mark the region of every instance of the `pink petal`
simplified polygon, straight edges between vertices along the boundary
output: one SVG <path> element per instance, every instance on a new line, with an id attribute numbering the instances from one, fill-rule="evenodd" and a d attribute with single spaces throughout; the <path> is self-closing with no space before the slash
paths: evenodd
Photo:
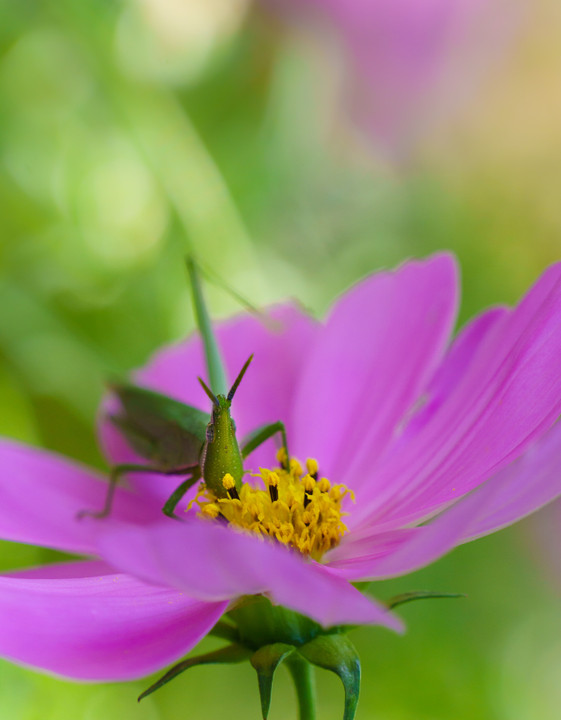
<path id="1" fill-rule="evenodd" d="M 187 593 L 191 597 L 208 602 L 222 601 L 250 594 L 266 594 L 274 602 L 309 616 L 325 626 L 360 623 L 380 624 L 395 630 L 401 630 L 400 621 L 362 594 L 347 582 L 331 574 L 328 569 L 304 558 L 280 545 L 248 534 L 238 532 L 211 521 L 192 520 L 184 523 L 168 522 L 141 529 L 126 524 L 112 523 L 100 529 L 99 542 L 100 555 L 113 565 L 144 580 L 173 587 Z"/>
<path id="2" fill-rule="evenodd" d="M 561 494 L 561 424 L 557 423 L 546 435 L 531 447 L 525 455 L 502 470 L 469 496 L 460 501 L 426 526 L 369 536 L 353 538 L 345 549 L 336 548 L 328 557 L 331 569 L 350 580 L 376 579 L 408 573 L 432 562 L 457 545 L 500 529 L 535 511 Z"/>
<path id="3" fill-rule="evenodd" d="M 108 564 L 100 560 L 82 560 L 78 561 L 69 561 L 42 565 L 15 570 L 15 571 L 2 574 L 6 577 L 31 578 L 44 580 L 51 579 L 59 579 L 80 578 L 93 577 L 105 575 L 115 575 L 115 569 Z"/>
<path id="4" fill-rule="evenodd" d="M 517 457 L 552 424 L 561 411 L 561 376 L 558 359 L 561 354 L 561 265 L 555 265 L 544 274 L 515 310 L 498 318 L 477 348 L 469 365 L 431 419 L 417 428 L 413 419 L 412 432 L 405 428 L 402 436 L 369 478 L 370 502 L 362 503 L 353 519 L 356 527 L 359 520 L 366 518 L 369 524 L 376 522 L 381 527 L 395 527 L 429 515 L 468 492 Z"/>
<path id="5" fill-rule="evenodd" d="M 268 326 L 254 317 L 246 315 L 234 318 L 217 326 L 217 338 L 225 361 L 229 383 L 233 381 L 250 354 L 254 353 L 255 357 L 235 397 L 232 410 L 240 439 L 259 425 L 280 420 L 288 421 L 290 405 L 302 361 L 317 332 L 318 325 L 298 308 L 290 304 L 272 308 L 267 315 L 269 322 Z M 207 378 L 199 336 L 194 335 L 188 340 L 158 352 L 147 365 L 135 374 L 135 382 L 168 395 L 209 412 L 209 403 L 197 380 L 198 376 Z M 113 463 L 142 462 L 128 447 L 117 430 L 107 419 L 107 410 L 113 408 L 107 399 L 100 420 L 99 429 L 102 445 L 107 456 Z M 170 478 L 138 476 L 133 481 L 149 492 L 154 492 L 162 496 L 169 495 L 178 482 Z M 250 455 L 251 465 L 256 468 L 261 464 L 271 464 L 276 446 L 272 442 L 264 449 Z"/>
<path id="6" fill-rule="evenodd" d="M 81 562 L 77 570 L 62 568 L 58 578 L 41 579 L 24 573 L 0 578 L 0 654 L 10 660 L 71 678 L 94 680 L 124 680 L 140 677 L 160 669 L 184 655 L 212 628 L 226 608 L 226 603 L 207 603 L 194 600 L 178 592 L 145 584 L 127 575 L 117 574 L 93 576 Z M 76 576 L 81 568 L 87 573 L 84 577 Z"/>
<path id="7" fill-rule="evenodd" d="M 511 524 L 542 507 L 561 494 L 561 424 L 558 422 L 520 458 L 503 469 L 481 487 L 478 493 L 489 496 L 483 511 L 463 535 L 463 541 L 471 540 L 496 531 Z"/>
<path id="8" fill-rule="evenodd" d="M 107 487 L 103 477 L 79 464 L 45 451 L 0 439 L 0 537 L 8 540 L 47 546 L 75 553 L 93 553 L 91 524 L 77 519 L 77 514 L 84 509 L 100 509 L 103 505 Z M 114 517 L 143 523 L 154 516 L 153 512 L 138 498 L 121 489 L 116 495 L 114 507 Z"/>
<path id="9" fill-rule="evenodd" d="M 349 553 L 342 559 L 333 558 L 329 565 L 332 571 L 349 580 L 371 580 L 404 575 L 431 563 L 459 544 L 470 527 L 484 511 L 487 498 L 480 498 L 476 492 L 455 505 L 441 516 L 426 526 L 409 529 L 407 533 L 397 533 L 393 543 L 385 543 L 385 533 L 381 538 L 381 542 L 373 535 L 369 549 L 366 542 L 361 553 L 351 557 Z"/>
<path id="10" fill-rule="evenodd" d="M 368 278 L 343 296 L 336 304 L 312 351 L 308 353 L 294 410 L 295 444 L 293 452 L 300 457 L 312 456 L 318 458 L 321 472 L 338 481 L 346 481 L 356 492 L 367 477 L 353 472 L 348 464 L 371 464 L 387 444 L 401 419 L 416 399 L 442 357 L 455 319 L 457 287 L 456 266 L 452 256 L 440 254 L 423 261 L 409 262 L 394 272 L 383 272 Z"/>
<path id="11" fill-rule="evenodd" d="M 435 373 L 421 399 L 420 407 L 415 409 L 410 420 L 404 419 L 404 425 L 406 429 L 406 436 L 418 434 L 423 426 L 429 423 L 458 384 L 460 380 L 469 369 L 474 358 L 482 343 L 496 327 L 498 322 L 509 312 L 507 308 L 501 307 L 496 307 L 482 313 L 466 324 L 455 339 L 441 364 Z M 406 441 L 400 438 L 400 442 Z"/>
<path id="12" fill-rule="evenodd" d="M 416 537 L 418 528 L 405 528 L 381 532 L 374 527 L 351 532 L 345 535 L 338 546 L 327 553 L 324 559 L 327 566 L 338 573 L 342 567 L 347 571 L 356 563 L 362 568 L 365 561 L 369 563 L 389 555 L 398 549 L 412 537 Z"/>
<path id="13" fill-rule="evenodd" d="M 397 433 L 394 443 L 387 448 L 386 457 L 390 460 L 406 451 L 408 442 L 413 441 L 436 418 L 444 403 L 453 392 L 470 367 L 483 342 L 509 311 L 503 307 L 497 307 L 486 311 L 466 324 L 455 338 L 442 363 L 437 369 L 426 390 L 417 401 L 417 407 L 413 407 L 409 417 L 403 418 L 403 430 Z M 351 507 L 351 514 L 346 524 L 353 532 L 353 537 L 360 533 L 368 536 L 382 532 L 387 528 L 394 528 L 416 522 L 423 518 L 423 513 L 415 506 L 409 516 L 400 515 L 398 520 L 382 522 L 378 519 L 378 515 L 375 511 L 372 518 L 360 521 L 364 515 L 363 508 L 356 512 Z M 369 487 L 371 493 L 377 469 L 375 464 L 365 475 L 369 478 Z M 343 543 L 337 549 L 338 556 L 348 545 Z M 359 467 L 354 471 L 358 474 L 366 471 Z"/>

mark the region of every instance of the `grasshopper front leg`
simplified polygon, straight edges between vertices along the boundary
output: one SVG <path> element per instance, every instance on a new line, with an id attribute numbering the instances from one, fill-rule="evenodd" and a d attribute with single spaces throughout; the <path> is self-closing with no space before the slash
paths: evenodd
<path id="1" fill-rule="evenodd" d="M 198 466 L 192 470 L 192 475 L 179 485 L 164 505 L 163 512 L 168 517 L 178 520 L 181 520 L 175 513 L 175 509 L 177 505 L 190 488 L 199 480 L 201 479 L 200 467 Z"/>
<path id="2" fill-rule="evenodd" d="M 244 459 L 267 440 L 277 433 L 281 435 L 282 441 L 282 445 L 286 453 L 287 467 L 290 467 L 290 458 L 287 441 L 285 425 L 279 421 L 274 423 L 262 426 L 253 431 L 244 441 L 241 450 L 242 458 Z"/>
<path id="3" fill-rule="evenodd" d="M 117 485 L 121 476 L 130 472 L 139 473 L 152 473 L 164 475 L 183 475 L 187 473 L 192 473 L 197 466 L 193 466 L 169 470 L 164 470 L 157 467 L 132 464 L 121 464 L 112 468 L 109 477 L 109 484 L 103 509 L 99 511 L 82 510 L 77 515 L 77 520 L 87 516 L 93 517 L 99 519 L 107 517 L 111 511 Z M 177 503 L 182 498 L 178 498 Z M 182 483 L 181 487 L 186 483 Z"/>

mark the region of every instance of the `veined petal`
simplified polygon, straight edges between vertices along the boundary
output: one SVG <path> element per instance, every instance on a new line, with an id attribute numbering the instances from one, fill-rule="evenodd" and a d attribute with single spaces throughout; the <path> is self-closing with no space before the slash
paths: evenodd
<path id="1" fill-rule="evenodd" d="M 420 399 L 419 407 L 413 409 L 411 419 L 404 418 L 405 435 L 413 436 L 420 432 L 422 427 L 428 424 L 454 390 L 465 373 L 468 372 L 476 354 L 482 343 L 510 310 L 505 307 L 496 307 L 485 311 L 467 323 L 458 334 Z"/>
<path id="2" fill-rule="evenodd" d="M 254 359 L 234 400 L 233 409 L 239 439 L 262 424 L 288 419 L 291 400 L 299 373 L 303 355 L 311 344 L 319 326 L 294 304 L 274 306 L 268 313 L 266 323 L 252 316 L 239 316 L 216 326 L 217 339 L 226 365 L 227 378 L 232 382 L 249 356 L 253 353 Z M 143 386 L 171 396 L 180 401 L 208 410 L 208 400 L 197 380 L 198 376 L 207 378 L 201 342 L 196 334 L 186 341 L 164 349 L 156 354 L 145 367 L 135 373 L 134 381 Z M 114 399 L 109 398 L 103 403 L 99 426 L 101 442 L 107 456 L 113 463 L 142 462 L 131 450 L 107 417 L 108 411 L 115 410 Z M 150 493 L 169 494 L 174 483 L 171 479 L 135 476 L 133 482 Z M 267 448 L 251 455 L 251 465 L 256 468 L 260 465 L 269 464 L 274 457 L 274 444 L 269 444 Z"/>
<path id="3" fill-rule="evenodd" d="M 392 527 L 428 516 L 468 492 L 517 457 L 554 422 L 561 411 L 561 376 L 558 360 L 561 353 L 561 264 L 549 268 L 515 310 L 498 318 L 477 349 L 468 367 L 429 421 L 410 431 L 406 428 L 369 480 L 370 502 L 362 503 L 353 521 L 377 522 L 382 527 Z"/>
<path id="4" fill-rule="evenodd" d="M 561 494 L 561 423 L 558 422 L 520 458 L 504 468 L 487 482 L 477 491 L 481 496 L 488 495 L 484 510 L 465 532 L 462 538 L 463 542 L 480 537 L 507 526 L 539 509 Z"/>
<path id="5" fill-rule="evenodd" d="M 483 514 L 487 498 L 479 498 L 478 492 L 474 492 L 427 525 L 395 533 L 392 544 L 385 542 L 386 533 L 382 533 L 379 538 L 373 535 L 370 544 L 364 543 L 360 551 L 353 555 L 346 553 L 345 557 L 335 558 L 330 561 L 330 568 L 342 577 L 352 580 L 374 580 L 403 575 L 430 564 L 460 543 L 472 524 Z"/>
<path id="6" fill-rule="evenodd" d="M 379 624 L 397 630 L 401 629 L 400 621 L 383 608 L 364 596 L 350 584 L 334 575 L 325 567 L 304 559 L 295 552 L 270 541 L 222 526 L 212 521 L 193 520 L 183 523 L 164 523 L 140 529 L 123 523 L 109 523 L 100 529 L 98 543 L 100 555 L 114 566 L 144 580 L 184 591 L 192 597 L 208 602 L 216 602 L 251 594 L 266 594 L 274 602 L 306 615 L 326 626 L 345 624 Z"/>
<path id="7" fill-rule="evenodd" d="M 338 572 L 340 567 L 351 568 L 355 562 L 362 564 L 367 557 L 368 563 L 379 558 L 385 557 L 399 548 L 412 536 L 416 536 L 419 528 L 405 528 L 387 531 L 379 531 L 376 527 L 371 528 L 365 528 L 358 532 L 351 532 L 343 537 L 340 544 L 328 552 L 324 558 L 325 564 Z"/>
<path id="8" fill-rule="evenodd" d="M 306 361 L 294 410 L 295 442 L 292 449 L 296 456 L 315 456 L 323 472 L 359 491 L 363 476 L 347 472 L 351 458 L 357 464 L 371 465 L 391 438 L 399 422 L 417 398 L 442 358 L 455 320 L 457 300 L 457 271 L 453 257 L 441 253 L 423 261 L 408 262 L 394 272 L 381 272 L 365 280 L 343 296 L 335 306 Z"/>
<path id="9" fill-rule="evenodd" d="M 348 579 L 376 579 L 408 573 L 432 562 L 457 545 L 498 530 L 537 510 L 561 494 L 561 424 L 557 423 L 548 433 L 531 447 L 524 456 L 503 469 L 470 495 L 461 500 L 426 526 L 362 537 L 351 538 L 348 547 L 339 546 L 327 556 L 331 568 Z"/>
<path id="10" fill-rule="evenodd" d="M 84 509 L 100 509 L 103 505 L 108 485 L 101 475 L 75 462 L 70 461 L 55 454 L 6 440 L 0 440 L 0 537 L 8 540 L 47 546 L 75 553 L 93 553 L 91 523 L 86 523 L 77 519 L 77 514 Z M 120 519 L 142 522 L 154 517 L 154 512 L 130 492 L 120 489 L 116 493 L 113 514 Z"/>
<path id="11" fill-rule="evenodd" d="M 158 670 L 187 653 L 214 625 L 226 608 L 227 602 L 209 603 L 197 601 L 177 591 L 148 585 L 124 574 L 90 575 L 85 563 L 78 563 L 75 569 L 72 563 L 58 568 L 58 578 L 51 567 L 47 580 L 26 572 L 0 577 L 0 654 L 10 660 L 64 676 L 84 680 L 123 680 L 137 678 Z"/>
<path id="12" fill-rule="evenodd" d="M 428 385 L 408 417 L 403 418 L 401 431 L 397 433 L 392 444 L 387 448 L 385 454 L 367 473 L 368 482 L 366 489 L 372 496 L 376 483 L 376 473 L 379 467 L 383 467 L 385 462 L 390 463 L 403 452 L 407 452 L 408 444 L 412 442 L 436 420 L 443 405 L 469 370 L 483 342 L 497 327 L 509 311 L 506 307 L 498 307 L 489 309 L 466 324 L 459 332 Z M 364 512 L 364 501 L 357 512 L 352 511 L 347 524 L 353 536 L 378 534 L 387 530 L 391 531 L 406 525 L 417 522 L 424 517 L 417 507 L 411 508 L 410 515 L 400 513 L 398 517 L 381 520 L 379 511 L 374 510 L 371 517 Z M 351 474 L 366 472 L 365 468 L 351 465 Z"/>

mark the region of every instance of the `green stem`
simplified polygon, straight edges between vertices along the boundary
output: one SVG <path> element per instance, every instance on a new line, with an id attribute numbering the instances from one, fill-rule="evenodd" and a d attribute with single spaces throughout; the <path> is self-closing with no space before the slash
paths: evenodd
<path id="1" fill-rule="evenodd" d="M 198 326 L 203 342 L 210 386 L 215 395 L 227 395 L 227 388 L 225 372 L 209 315 L 205 304 L 200 285 L 198 272 L 193 259 L 190 255 L 187 259 L 187 266 L 191 285 L 193 301 Z"/>
<path id="2" fill-rule="evenodd" d="M 285 661 L 292 676 L 296 691 L 299 709 L 299 720 L 315 720 L 316 714 L 315 681 L 313 667 L 295 652 Z"/>

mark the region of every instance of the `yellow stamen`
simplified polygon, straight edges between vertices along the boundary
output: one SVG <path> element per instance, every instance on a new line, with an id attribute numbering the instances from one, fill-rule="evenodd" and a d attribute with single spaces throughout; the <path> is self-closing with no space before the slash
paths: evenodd
<path id="1" fill-rule="evenodd" d="M 312 493 L 316 485 L 316 481 L 314 479 L 310 474 L 306 474 L 303 479 L 302 482 L 303 485 L 306 493 Z"/>
<path id="2" fill-rule="evenodd" d="M 283 446 L 277 451 L 276 456 L 277 460 L 279 463 L 283 468 L 287 467 L 287 455 L 286 450 Z"/>
<path id="3" fill-rule="evenodd" d="M 222 483 L 223 487 L 227 490 L 232 490 L 235 486 L 235 481 L 233 477 L 230 473 L 226 473 L 222 479 Z"/>
<path id="4" fill-rule="evenodd" d="M 331 483 L 330 482 L 327 478 L 323 477 L 318 483 L 318 487 L 320 491 L 320 492 L 325 493 L 329 491 L 331 487 Z"/>
<path id="5" fill-rule="evenodd" d="M 314 458 L 309 458 L 306 462 L 306 467 L 309 474 L 315 478 L 317 478 L 317 476 L 319 468 L 317 460 L 313 459 Z"/>
<path id="6" fill-rule="evenodd" d="M 302 472 L 302 468 L 299 462 L 295 458 L 291 458 L 290 463 L 290 472 L 295 475 L 297 476 L 301 476 Z"/>
<path id="7" fill-rule="evenodd" d="M 274 472 L 269 472 L 267 476 L 265 481 L 268 486 L 277 487 L 279 482 L 279 477 L 277 473 L 273 471 Z"/>
<path id="8" fill-rule="evenodd" d="M 218 506 L 214 503 L 209 503 L 201 507 L 201 514 L 205 517 L 212 519 L 214 519 L 219 515 L 220 511 Z"/>
<path id="9" fill-rule="evenodd" d="M 235 482 L 230 474 L 225 474 L 222 484 L 228 492 L 228 497 L 218 497 L 209 489 L 202 485 L 192 503 L 198 505 L 200 516 L 213 519 L 220 515 L 233 525 L 262 536 L 268 536 L 283 544 L 292 546 L 303 554 L 318 560 L 328 550 L 336 546 L 347 529 L 342 519 L 345 514 L 341 508 L 343 499 L 352 493 L 343 485 L 332 485 L 326 477 L 316 481 L 318 463 L 310 458 L 306 463 L 306 474 L 298 461 L 292 458 L 289 470 L 286 465 L 286 454 L 282 448 L 277 455 L 281 466 L 272 470 L 262 468 L 259 473 L 264 489 L 244 483 L 238 493 L 235 492 Z"/>
<path id="10" fill-rule="evenodd" d="M 335 486 L 330 490 L 329 494 L 333 501 L 337 502 L 340 498 L 341 492 L 339 486 Z"/>

